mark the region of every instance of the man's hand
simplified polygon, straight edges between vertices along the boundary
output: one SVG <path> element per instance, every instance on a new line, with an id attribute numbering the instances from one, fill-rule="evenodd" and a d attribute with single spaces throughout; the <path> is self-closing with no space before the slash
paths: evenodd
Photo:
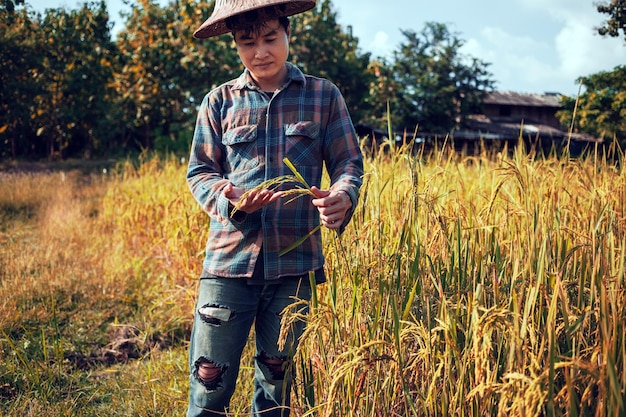
<path id="1" fill-rule="evenodd" d="M 352 205 L 349 195 L 344 191 L 339 191 L 321 190 L 314 186 L 311 189 L 317 198 L 312 200 L 313 205 L 317 207 L 320 214 L 320 219 L 323 225 L 331 229 L 339 229 L 343 223 L 348 212 Z"/>
<path id="2" fill-rule="evenodd" d="M 250 214 L 279 199 L 283 194 L 283 192 L 275 192 L 267 189 L 259 190 L 252 190 L 241 200 L 245 192 L 243 189 L 236 187 L 229 183 L 224 190 L 224 196 L 230 201 L 233 206 L 238 206 L 238 210 Z"/>

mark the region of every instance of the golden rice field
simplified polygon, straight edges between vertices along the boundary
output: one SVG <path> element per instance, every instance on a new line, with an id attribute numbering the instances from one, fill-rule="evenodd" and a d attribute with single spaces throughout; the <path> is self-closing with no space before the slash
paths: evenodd
<path id="1" fill-rule="evenodd" d="M 293 400 L 294 416 L 626 416 L 626 285 L 626 173 L 620 149 L 598 150 L 582 158 L 544 157 L 520 150 L 470 156 L 443 150 L 428 155 L 393 149 L 366 158 L 366 175 L 361 201 L 350 226 L 340 238 L 325 229 L 328 283 L 317 287 L 311 306 L 311 316 L 297 356 L 297 380 Z M 207 224 L 187 189 L 183 160 L 146 158 L 136 163 L 125 162 L 107 171 L 56 170 L 37 173 L 0 173 L 0 416 L 183 416 L 187 400 L 187 346 Z M 251 349 L 244 358 L 240 386 L 233 401 L 232 416 L 247 416 L 251 387 Z M 299 318 L 287 311 L 285 321 Z"/>

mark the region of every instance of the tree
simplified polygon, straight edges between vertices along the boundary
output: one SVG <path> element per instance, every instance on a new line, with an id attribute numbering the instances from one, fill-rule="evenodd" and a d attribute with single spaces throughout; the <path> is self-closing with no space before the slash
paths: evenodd
<path id="1" fill-rule="evenodd" d="M 290 60 L 306 73 L 326 78 L 334 82 L 342 92 L 352 116 L 353 120 L 362 120 L 370 110 L 367 104 L 369 85 L 373 78 L 367 70 L 370 58 L 370 53 L 361 53 L 358 49 L 358 39 L 343 31 L 336 19 L 336 13 L 333 8 L 330 0 L 322 0 L 317 7 L 309 12 L 297 15 L 292 18 L 292 35 L 290 41 L 291 56 Z"/>
<path id="2" fill-rule="evenodd" d="M 142 148 L 153 148 L 155 139 L 163 138 L 170 141 L 172 146 L 176 146 L 179 134 L 184 135 L 192 130 L 198 106 L 204 95 L 211 89 L 239 73 L 240 67 L 235 51 L 228 36 L 203 41 L 193 40 L 192 31 L 206 18 L 213 7 L 214 2 L 183 0 L 161 7 L 151 0 L 139 0 L 132 8 L 127 18 L 125 29 L 118 35 L 119 59 L 119 69 L 115 81 L 116 88 L 120 95 L 117 109 L 119 119 L 125 127 L 124 146 L 135 140 Z M 189 138 L 185 136 L 182 146 L 187 147 Z"/>
<path id="3" fill-rule="evenodd" d="M 420 131 L 445 134 L 463 123 L 467 115 L 474 113 L 478 110 L 487 91 L 493 88 L 494 82 L 490 79 L 491 75 L 487 70 L 488 64 L 477 59 L 461 55 L 460 50 L 464 43 L 456 34 L 450 32 L 445 24 L 431 22 L 427 23 L 420 35 L 410 30 L 402 31 L 407 41 L 400 45 L 400 50 L 394 52 L 394 59 L 389 72 L 391 77 L 387 82 L 399 87 L 385 93 L 389 96 L 393 124 L 401 128 L 412 132 L 418 126 Z"/>
<path id="4" fill-rule="evenodd" d="M 404 88 L 394 77 L 393 66 L 382 57 L 377 60 L 373 60 L 367 68 L 372 80 L 369 85 L 369 93 L 366 99 L 368 107 L 371 110 L 362 123 L 376 127 L 384 127 L 388 126 L 389 118 L 391 116 L 388 112 L 390 103 L 395 102 L 395 96 Z M 395 115 L 392 119 L 396 120 Z"/>
<path id="5" fill-rule="evenodd" d="M 612 139 L 617 138 L 623 148 L 626 147 L 626 66 L 620 66 L 609 72 L 602 72 L 579 78 L 586 91 L 577 98 L 567 97 L 563 99 L 564 110 L 558 111 L 557 116 L 562 123 L 568 125 L 573 124 L 573 132 L 587 133 L 599 138 Z"/>
<path id="6" fill-rule="evenodd" d="M 111 63 L 112 57 L 116 53 L 110 35 L 110 26 L 105 1 L 85 3 L 78 9 L 68 10 L 62 8 L 46 10 L 37 38 L 41 45 L 42 68 L 33 75 L 44 88 L 35 99 L 37 108 L 32 119 L 33 125 L 37 127 L 37 135 L 43 143 L 37 143 L 37 148 L 43 145 L 48 158 L 57 157 L 62 158 L 69 155 L 81 155 L 94 149 L 111 134 L 112 123 L 106 118 L 110 107 L 110 94 L 108 90 L 113 74 Z"/>
<path id="7" fill-rule="evenodd" d="M 584 88 L 584 92 L 577 97 L 566 97 L 562 99 L 563 109 L 556 114 L 562 124 L 571 126 L 574 132 L 589 134 L 595 137 L 611 140 L 616 137 L 622 148 L 626 147 L 626 66 L 618 66 L 612 71 L 606 71 L 581 77 L 577 80 Z M 604 36 L 618 37 L 620 29 L 626 38 L 626 0 L 612 0 L 610 4 L 604 3 L 597 6 L 599 12 L 610 15 L 609 20 L 597 31 Z"/>
<path id="8" fill-rule="evenodd" d="M 31 120 L 36 116 L 35 97 L 41 92 L 42 86 L 35 75 L 41 71 L 42 61 L 39 47 L 35 35 L 38 25 L 31 17 L 27 10 L 12 10 L 2 7 L 0 11 L 0 73 L 0 158 L 5 157 L 15 158 L 30 151 L 27 138 L 34 136 Z"/>
<path id="9" fill-rule="evenodd" d="M 8 13 L 12 13 L 15 11 L 15 7 L 19 5 L 24 3 L 24 0 L 1 0 L 0 5 L 0 9 L 7 11 Z"/>
<path id="10" fill-rule="evenodd" d="M 112 76 L 110 65 L 111 56 L 115 54 L 110 38 L 108 17 L 104 1 L 97 3 L 86 3 L 79 9 L 69 11 L 61 8 L 46 10 L 44 17 L 25 7 L 10 12 L 0 7 L 0 47 L 2 51 L 0 78 L 2 82 L 0 89 L 0 134 L 3 138 L 1 155 L 14 158 L 25 155 L 31 157 L 63 157 L 71 155 L 83 155 L 86 150 L 94 149 L 112 132 L 111 125 L 107 120 L 109 98 L 107 88 Z"/>
<path id="11" fill-rule="evenodd" d="M 624 36 L 624 40 L 626 41 L 626 0 L 613 0 L 609 3 L 602 3 L 597 5 L 598 12 L 609 15 L 608 20 L 598 29 L 598 33 L 603 36 L 618 37 L 621 31 Z"/>

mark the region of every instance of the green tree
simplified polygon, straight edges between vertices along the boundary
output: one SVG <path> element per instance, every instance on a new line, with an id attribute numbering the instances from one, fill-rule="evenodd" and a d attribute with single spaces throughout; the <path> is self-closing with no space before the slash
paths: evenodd
<path id="1" fill-rule="evenodd" d="M 118 36 L 119 58 L 119 70 L 116 75 L 115 86 L 120 95 L 118 99 L 117 116 L 124 126 L 123 145 L 138 143 L 141 148 L 154 148 L 156 141 L 166 141 L 159 147 L 176 148 L 187 148 L 199 103 L 209 90 L 238 74 L 241 69 L 230 37 L 225 36 L 214 39 L 200 41 L 193 39 L 192 32 L 209 14 L 215 2 L 183 0 L 162 7 L 150 0 L 140 0 L 131 7 L 124 29 Z"/>
<path id="2" fill-rule="evenodd" d="M 41 83 L 36 79 L 36 74 L 41 72 L 42 59 L 39 46 L 35 35 L 38 27 L 37 23 L 26 9 L 16 10 L 0 7 L 0 73 L 0 158 L 15 158 L 19 155 L 26 154 L 29 150 L 28 138 L 36 136 L 30 121 L 35 118 L 37 109 L 35 97 L 40 94 L 42 87 Z"/>
<path id="3" fill-rule="evenodd" d="M 41 136 L 45 138 L 49 156 L 81 155 L 102 150 L 101 147 L 108 142 L 115 133 L 114 121 L 108 117 L 111 106 L 111 83 L 113 79 L 113 68 L 112 61 L 117 52 L 111 39 L 109 17 L 106 8 L 106 4 L 103 0 L 98 2 L 83 3 L 80 8 L 72 10 L 58 9 L 47 9 L 42 25 L 44 52 L 44 71 L 37 75 L 48 88 L 40 101 L 46 108 L 39 118 L 42 122 L 39 131 Z"/>
<path id="4" fill-rule="evenodd" d="M 571 97 L 565 97 L 562 102 L 565 109 L 558 112 L 557 116 L 564 125 L 572 125 L 574 132 L 590 134 L 597 138 L 612 139 L 617 138 L 623 148 L 626 147 L 626 66 L 618 66 L 613 71 L 597 73 L 578 79 L 586 91 L 577 98 Z"/>
<path id="5" fill-rule="evenodd" d="M 371 62 L 368 67 L 368 73 L 371 78 L 369 86 L 369 92 L 366 98 L 368 107 L 370 111 L 362 122 L 368 125 L 386 129 L 391 115 L 389 114 L 390 104 L 395 101 L 398 92 L 402 90 L 404 86 L 400 85 L 394 77 L 393 70 L 393 66 L 385 58 L 380 58 Z"/>
<path id="6" fill-rule="evenodd" d="M 17 157 L 27 155 L 32 158 L 43 157 L 63 157 L 77 154 L 82 156 L 85 151 L 95 150 L 111 132 L 111 126 L 106 119 L 109 100 L 107 86 L 112 78 L 111 57 L 115 52 L 110 38 L 108 17 L 104 1 L 94 3 L 86 3 L 78 10 L 46 9 L 44 17 L 26 7 L 16 9 L 12 12 L 0 7 L 0 46 L 2 50 L 2 59 L 0 63 L 1 93 L 0 133 L 2 137 L 2 156 Z"/>
<path id="7" fill-rule="evenodd" d="M 419 34 L 411 30 L 401 31 L 406 40 L 393 55 L 394 59 L 388 71 L 381 71 L 388 74 L 387 84 L 395 86 L 393 89 L 378 88 L 379 92 L 385 91 L 379 101 L 384 102 L 388 100 L 390 104 L 392 123 L 402 129 L 413 131 L 417 126 L 421 132 L 445 134 L 463 123 L 467 115 L 474 113 L 478 110 L 486 93 L 493 88 L 494 83 L 487 69 L 489 64 L 477 59 L 462 55 L 460 50 L 464 43 L 456 33 L 450 32 L 445 24 L 429 22 Z M 376 114 L 377 119 L 386 115 Z"/>
<path id="8" fill-rule="evenodd" d="M 198 105 L 207 92 L 221 83 L 238 76 L 243 69 L 230 34 L 206 40 L 193 40 L 192 33 L 212 12 L 216 1 L 179 0 L 163 7 L 150 0 L 139 0 L 131 9 L 122 32 L 118 34 L 119 68 L 115 82 L 116 89 L 120 94 L 116 108 L 117 118 L 125 127 L 122 146 L 137 142 L 142 148 L 162 148 L 164 142 L 178 148 L 187 148 Z M 358 53 L 356 39 L 341 30 L 329 0 L 323 0 L 314 11 L 292 17 L 291 60 L 306 72 L 331 79 L 341 89 L 355 119 L 365 115 L 369 81 L 367 70 L 370 55 Z"/>
<path id="9" fill-rule="evenodd" d="M 292 34 L 290 42 L 291 54 L 290 61 L 297 65 L 306 73 L 326 78 L 334 82 L 342 92 L 352 116 L 353 120 L 358 121 L 364 119 L 370 110 L 368 103 L 369 84 L 374 80 L 371 74 L 367 69 L 370 59 L 370 53 L 361 53 L 358 48 L 358 39 L 345 32 L 337 22 L 336 14 L 330 0 L 322 0 L 316 8 L 306 13 L 297 15 L 292 18 Z"/>
<path id="10" fill-rule="evenodd" d="M 8 13 L 12 13 L 15 11 L 15 7 L 24 3 L 24 0 L 1 0 L 0 3 L 0 9 L 7 11 Z"/>
<path id="11" fill-rule="evenodd" d="M 604 25 L 598 28 L 598 33 L 603 36 L 618 37 L 621 31 L 624 36 L 624 40 L 626 41 L 626 0 L 613 0 L 609 3 L 600 3 L 597 7 L 598 12 L 609 15 L 608 20 L 604 24 Z"/>

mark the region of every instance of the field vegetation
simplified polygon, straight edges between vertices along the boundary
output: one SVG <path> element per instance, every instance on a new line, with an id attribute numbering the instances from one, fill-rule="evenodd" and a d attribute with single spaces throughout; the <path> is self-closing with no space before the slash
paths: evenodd
<path id="1" fill-rule="evenodd" d="M 350 226 L 340 238 L 324 229 L 329 282 L 315 289 L 308 326 L 297 355 L 297 381 L 293 398 L 294 416 L 622 416 L 626 414 L 626 297 L 624 275 L 626 264 L 626 174 L 623 155 L 618 147 L 596 148 L 581 158 L 535 154 L 532 149 L 464 154 L 443 148 L 430 153 L 390 146 L 367 159 L 362 198 Z M 0 173 L 0 414 L 6 416 L 182 416 L 186 408 L 188 375 L 187 346 L 208 221 L 185 187 L 185 162 L 177 158 L 147 157 L 103 170 L 72 169 Z M 247 349 L 231 415 L 246 416 L 251 392 L 252 350 Z M 298 319 L 297 313 L 285 312 L 285 321 Z"/>

